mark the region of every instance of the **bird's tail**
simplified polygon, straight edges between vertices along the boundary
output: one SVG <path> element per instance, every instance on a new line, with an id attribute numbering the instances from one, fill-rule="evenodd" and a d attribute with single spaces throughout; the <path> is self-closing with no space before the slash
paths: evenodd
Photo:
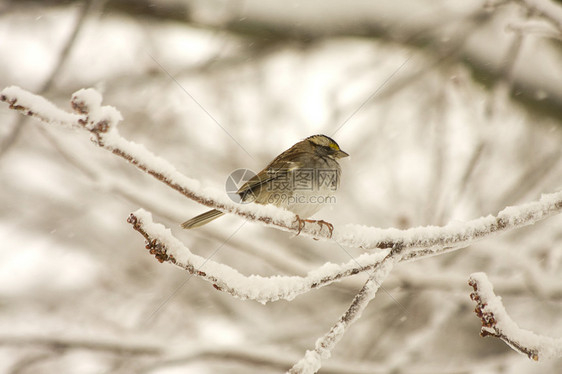
<path id="1" fill-rule="evenodd" d="M 218 218 L 224 214 L 224 213 L 218 210 L 214 209 L 208 211 L 193 218 L 182 223 L 181 227 L 185 229 L 191 229 L 199 227 L 204 225 Z"/>

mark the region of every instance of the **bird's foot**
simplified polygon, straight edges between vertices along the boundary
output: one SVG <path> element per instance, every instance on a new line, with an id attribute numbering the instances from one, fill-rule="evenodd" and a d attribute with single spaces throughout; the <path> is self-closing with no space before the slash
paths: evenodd
<path id="1" fill-rule="evenodd" d="M 329 238 L 331 238 L 333 233 L 333 229 L 334 229 L 332 224 L 326 221 L 322 220 L 317 220 L 301 219 L 297 214 L 296 219 L 297 223 L 298 221 L 298 231 L 296 235 L 297 236 L 298 236 L 304 227 L 306 223 L 315 223 L 319 225 L 321 230 L 325 226 L 328 228 L 329 232 Z"/>

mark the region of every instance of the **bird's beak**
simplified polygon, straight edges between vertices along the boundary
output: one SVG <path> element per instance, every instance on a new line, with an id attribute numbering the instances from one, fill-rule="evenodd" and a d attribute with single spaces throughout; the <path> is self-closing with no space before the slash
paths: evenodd
<path id="1" fill-rule="evenodd" d="M 341 150 L 337 151 L 335 155 L 337 159 L 338 158 L 342 158 L 350 156 L 349 155 L 349 154 Z"/>

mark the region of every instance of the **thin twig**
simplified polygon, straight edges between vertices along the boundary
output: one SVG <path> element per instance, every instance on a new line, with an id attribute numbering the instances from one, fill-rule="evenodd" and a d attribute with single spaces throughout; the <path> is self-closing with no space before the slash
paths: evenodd
<path id="1" fill-rule="evenodd" d="M 391 252 L 382 262 L 376 267 L 363 287 L 354 298 L 350 306 L 335 325 L 330 330 L 327 334 L 317 340 L 315 346 L 314 350 L 306 352 L 304 357 L 291 368 L 288 372 L 290 374 L 303 374 L 316 373 L 320 368 L 322 363 L 322 359 L 328 359 L 331 355 L 332 350 L 341 339 L 349 327 L 361 317 L 362 313 L 369 303 L 375 296 L 377 291 L 392 269 L 394 264 L 394 260 Z"/>
<path id="2" fill-rule="evenodd" d="M 477 304 L 475 311 L 477 315 L 482 321 L 481 336 L 491 336 L 499 338 L 516 351 L 527 356 L 534 361 L 538 361 L 540 357 L 549 358 L 553 358 L 562 357 L 562 339 L 556 339 L 536 334 L 530 331 L 521 329 L 517 325 L 508 315 L 501 301 L 501 298 L 495 295 L 493 288 L 485 273 L 475 273 L 470 276 L 469 285 L 473 287 L 474 291 L 470 296 L 473 301 Z"/>

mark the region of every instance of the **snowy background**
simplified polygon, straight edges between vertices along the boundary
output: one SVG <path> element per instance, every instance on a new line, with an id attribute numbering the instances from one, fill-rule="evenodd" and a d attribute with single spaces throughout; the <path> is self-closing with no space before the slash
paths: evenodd
<path id="1" fill-rule="evenodd" d="M 519 1 L 505 3 L 446 1 L 221 1 L 156 0 L 58 1 L 0 1 L 0 89 L 13 84 L 42 95 L 67 110 L 72 92 L 92 86 L 104 93 L 104 103 L 119 108 L 125 119 L 118 127 L 123 136 L 145 146 L 206 186 L 222 189 L 229 172 L 242 167 L 258 171 L 274 157 L 302 138 L 319 132 L 333 137 L 351 157 L 342 161 L 343 175 L 336 206 L 315 215 L 338 226 L 350 223 L 399 228 L 433 225 L 476 218 L 562 189 L 562 30 L 551 25 L 550 18 L 562 20 L 562 8 L 546 0 L 549 12 L 537 15 Z M 363 274 L 287 301 L 263 304 L 237 300 L 170 264 L 160 264 L 145 250 L 142 238 L 125 222 L 130 212 L 144 207 L 197 254 L 231 266 L 248 275 L 302 275 L 327 262 L 341 263 L 363 253 L 357 249 L 342 250 L 336 243 L 304 239 L 229 215 L 193 232 L 181 230 L 179 223 L 206 210 L 93 144 L 83 132 L 46 127 L 1 105 L 0 115 L 0 373 L 278 373 L 287 370 L 341 316 L 367 277 Z M 522 327 L 551 337 L 562 337 L 562 217 L 554 217 L 536 225 L 484 241 L 460 251 L 396 267 L 362 317 L 347 333 L 320 373 L 560 373 L 562 359 L 533 362 L 496 339 L 479 337 L 480 324 L 469 296 L 468 276 L 475 271 L 486 271 L 512 318 Z"/>

